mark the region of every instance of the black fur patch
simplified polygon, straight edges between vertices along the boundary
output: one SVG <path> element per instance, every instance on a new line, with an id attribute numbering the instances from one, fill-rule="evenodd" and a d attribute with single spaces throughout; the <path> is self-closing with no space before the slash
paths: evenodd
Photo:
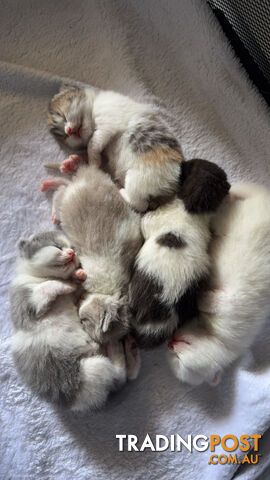
<path id="1" fill-rule="evenodd" d="M 227 180 L 227 175 L 219 166 L 206 160 L 196 159 L 183 162 L 181 172 L 179 183 L 179 190 L 178 197 L 183 200 L 186 209 L 191 213 L 205 213 L 215 211 L 229 191 L 230 185 Z"/>
<path id="2" fill-rule="evenodd" d="M 174 248 L 179 249 L 183 248 L 187 245 L 183 238 L 179 235 L 176 235 L 171 232 L 167 233 L 159 236 L 156 240 L 156 241 L 159 245 L 164 246 L 170 248 Z"/>
<path id="3" fill-rule="evenodd" d="M 179 327 L 190 320 L 195 317 L 199 315 L 198 302 L 198 296 L 200 291 L 204 288 L 207 281 L 207 277 L 203 277 L 193 282 L 179 300 L 175 306 L 179 319 Z"/>
<path id="4" fill-rule="evenodd" d="M 129 291 L 129 305 L 133 318 L 132 322 L 133 326 L 133 334 L 140 347 L 149 348 L 163 343 L 166 339 L 166 325 L 170 319 L 171 310 L 159 300 L 162 292 L 162 288 L 154 279 L 137 269 L 136 268 L 131 281 Z M 140 333 L 140 325 L 153 324 L 157 322 L 164 322 L 164 331 L 157 335 L 148 335 Z"/>

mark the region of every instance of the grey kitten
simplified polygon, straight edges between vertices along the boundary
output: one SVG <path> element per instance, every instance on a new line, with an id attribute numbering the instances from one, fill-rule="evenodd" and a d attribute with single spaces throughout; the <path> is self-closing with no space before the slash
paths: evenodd
<path id="1" fill-rule="evenodd" d="M 41 189 L 45 192 L 48 188 L 60 186 L 53 196 L 53 218 L 55 222 L 60 222 L 63 230 L 67 234 L 78 253 L 82 265 L 87 274 L 87 278 L 84 285 L 86 292 L 79 309 L 79 315 L 90 336 L 98 342 L 103 343 L 110 338 L 120 338 L 129 331 L 130 317 L 127 294 L 131 271 L 136 255 L 142 243 L 140 224 L 140 215 L 134 212 L 124 200 L 109 175 L 105 173 L 94 165 L 80 167 L 70 182 L 64 178 L 51 179 L 43 182 Z"/>
<path id="2" fill-rule="evenodd" d="M 85 274 L 78 266 L 79 262 L 66 237 L 60 232 L 46 232 L 31 236 L 28 240 L 21 240 L 19 244 L 19 254 L 15 278 L 10 289 L 10 300 L 11 316 L 16 332 L 12 339 L 12 351 L 16 366 L 22 378 L 36 394 L 50 401 L 66 405 L 75 410 L 83 410 L 102 406 L 111 390 L 117 385 L 121 386 L 129 375 L 130 364 L 126 366 L 123 345 L 119 342 L 111 342 L 107 347 L 107 357 L 89 336 L 81 324 L 74 301 L 74 293 L 77 288 L 76 282 L 70 280 L 71 277 L 85 279 Z M 128 339 L 126 343 L 127 361 L 131 356 L 134 365 L 134 356 Z"/>

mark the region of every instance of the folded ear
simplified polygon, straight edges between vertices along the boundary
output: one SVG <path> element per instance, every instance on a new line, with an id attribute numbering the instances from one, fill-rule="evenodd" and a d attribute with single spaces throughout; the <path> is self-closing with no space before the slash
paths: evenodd
<path id="1" fill-rule="evenodd" d="M 81 89 L 77 86 L 69 84 L 63 84 L 60 86 L 59 93 L 67 92 L 71 90 L 79 90 Z"/>
<path id="2" fill-rule="evenodd" d="M 219 370 L 215 372 L 214 375 L 209 376 L 209 379 L 208 377 L 207 381 L 211 386 L 217 386 L 219 383 L 221 379 L 222 374 L 221 370 Z"/>
<path id="3" fill-rule="evenodd" d="M 229 191 L 230 185 L 227 180 L 227 176 L 223 169 L 214 163 L 205 160 L 197 159 L 183 162 L 182 167 L 179 184 L 179 198 L 183 200 L 186 210 L 190 212 L 199 214 L 204 213 L 209 213 L 215 211 Z"/>
<path id="4" fill-rule="evenodd" d="M 25 239 L 20 239 L 17 245 L 19 252 L 21 256 L 25 255 L 27 244 L 28 246 L 28 241 Z"/>

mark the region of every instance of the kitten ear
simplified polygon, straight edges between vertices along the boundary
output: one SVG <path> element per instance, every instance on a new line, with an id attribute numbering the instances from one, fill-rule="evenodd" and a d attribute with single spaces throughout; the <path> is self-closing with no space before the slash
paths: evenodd
<path id="1" fill-rule="evenodd" d="M 71 88 L 71 86 L 67 84 L 63 84 L 60 86 L 59 93 L 62 92 L 60 93 L 67 91 Z"/>
<path id="2" fill-rule="evenodd" d="M 215 386 L 218 385 L 221 379 L 222 374 L 221 370 L 217 370 L 214 375 L 209 376 L 207 380 L 207 381 L 211 386 Z"/>
<path id="3" fill-rule="evenodd" d="M 215 211 L 229 191 L 230 185 L 227 180 L 227 174 L 216 164 L 205 160 L 197 159 L 186 161 L 182 165 L 182 170 L 180 178 L 179 198 L 183 200 L 186 210 L 192 213 L 209 213 Z"/>
<path id="4" fill-rule="evenodd" d="M 24 239 L 20 239 L 17 245 L 17 246 L 19 250 L 20 254 L 23 254 L 28 243 L 28 241 Z"/>

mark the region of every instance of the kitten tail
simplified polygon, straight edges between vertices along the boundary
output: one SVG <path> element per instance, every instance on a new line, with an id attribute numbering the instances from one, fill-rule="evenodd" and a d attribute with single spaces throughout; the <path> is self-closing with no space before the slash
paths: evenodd
<path id="1" fill-rule="evenodd" d="M 45 162 L 44 167 L 47 168 L 59 171 L 60 172 L 61 163 L 55 163 L 57 162 L 53 163 L 52 161 L 52 163 L 48 162 L 50 163 L 46 163 Z"/>

